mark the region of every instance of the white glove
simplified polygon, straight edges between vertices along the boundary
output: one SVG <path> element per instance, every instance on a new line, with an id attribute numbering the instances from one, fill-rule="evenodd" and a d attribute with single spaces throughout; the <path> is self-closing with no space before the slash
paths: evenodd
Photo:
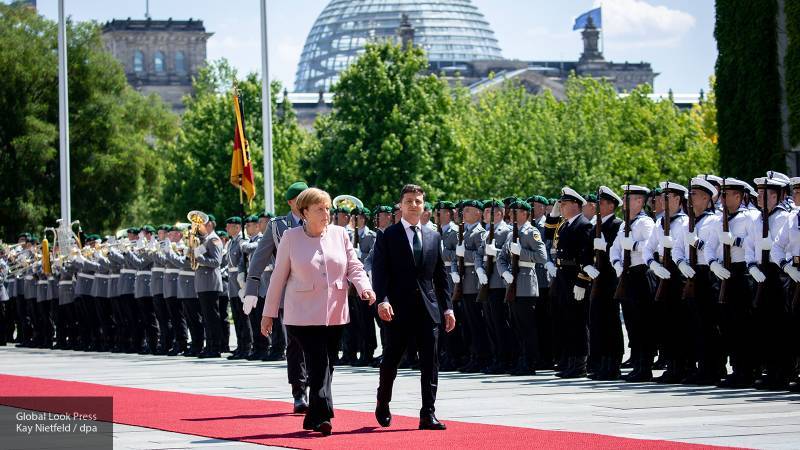
<path id="1" fill-rule="evenodd" d="M 502 274 L 503 279 L 504 279 L 507 284 L 511 284 L 513 282 L 514 278 L 514 276 L 508 271 L 504 271 Z"/>
<path id="2" fill-rule="evenodd" d="M 689 245 L 693 247 L 696 247 L 699 240 L 700 240 L 696 232 L 691 232 L 686 234 L 686 238 L 685 238 Z"/>
<path id="3" fill-rule="evenodd" d="M 585 295 L 585 288 L 581 287 L 580 287 L 576 285 L 573 289 L 573 293 L 576 301 L 581 301 L 584 299 Z"/>
<path id="4" fill-rule="evenodd" d="M 621 241 L 621 245 L 624 250 L 632 251 L 636 242 L 633 238 L 629 237 L 623 237 Z"/>
<path id="5" fill-rule="evenodd" d="M 515 255 L 519 256 L 521 253 L 521 249 L 522 249 L 520 244 L 516 242 L 512 242 L 509 249 L 512 254 Z"/>
<path id="6" fill-rule="evenodd" d="M 201 245 L 197 247 L 195 247 L 194 252 L 195 257 L 200 257 L 205 254 L 207 250 L 206 250 L 205 246 Z"/>
<path id="7" fill-rule="evenodd" d="M 695 271 L 689 264 L 684 261 L 681 261 L 678 266 L 678 268 L 685 278 L 692 278 L 694 277 L 696 272 Z"/>
<path id="8" fill-rule="evenodd" d="M 493 240 L 491 243 L 486 244 L 485 249 L 485 253 L 488 257 L 489 256 L 495 257 L 497 254 L 497 249 Z"/>
<path id="9" fill-rule="evenodd" d="M 102 256 L 100 252 L 99 251 L 95 251 L 94 253 L 94 257 L 97 259 L 100 259 Z"/>
<path id="10" fill-rule="evenodd" d="M 771 238 L 767 237 L 766 238 L 762 238 L 759 243 L 759 250 L 764 251 L 771 251 L 773 245 L 773 241 Z"/>
<path id="11" fill-rule="evenodd" d="M 554 205 L 550 213 L 550 217 L 559 217 L 561 216 L 560 205 L 560 200 L 554 204 Z"/>
<path id="12" fill-rule="evenodd" d="M 356 255 L 359 259 L 362 258 L 362 252 L 359 247 L 354 249 L 355 251 Z"/>
<path id="13" fill-rule="evenodd" d="M 584 266 L 583 271 L 593 280 L 597 278 L 600 274 L 599 270 L 598 270 L 592 265 L 586 265 L 588 266 Z"/>
<path id="14" fill-rule="evenodd" d="M 757 283 L 763 283 L 766 279 L 766 277 L 760 269 L 756 266 L 752 266 L 747 270 Z"/>
<path id="15" fill-rule="evenodd" d="M 245 293 L 244 288 L 240 288 L 237 293 L 239 299 L 243 299 L 245 297 Z"/>
<path id="16" fill-rule="evenodd" d="M 593 246 L 594 250 L 603 251 L 603 252 L 607 251 L 607 243 L 604 238 L 605 237 L 601 237 L 599 238 L 594 238 L 593 242 Z"/>
<path id="17" fill-rule="evenodd" d="M 624 269 L 622 264 L 619 262 L 617 262 L 613 264 L 613 267 L 615 271 L 618 278 L 622 275 Z"/>
<path id="18" fill-rule="evenodd" d="M 557 272 L 557 268 L 556 267 L 552 262 L 548 261 L 545 265 L 545 268 L 548 274 L 551 278 L 555 278 Z"/>
<path id="19" fill-rule="evenodd" d="M 243 272 L 239 272 L 237 275 L 236 280 L 239 286 L 244 287 L 245 285 L 245 275 Z"/>
<path id="20" fill-rule="evenodd" d="M 721 280 L 727 280 L 731 275 L 730 271 L 722 266 L 719 262 L 715 261 L 710 264 L 710 270 Z"/>
<path id="21" fill-rule="evenodd" d="M 452 272 L 450 273 L 452 281 L 457 284 L 461 282 L 460 275 L 456 272 Z"/>
<path id="22" fill-rule="evenodd" d="M 254 309 L 258 302 L 258 297 L 253 295 L 246 295 L 243 299 L 243 310 L 245 315 L 249 315 L 250 312 Z"/>
<path id="23" fill-rule="evenodd" d="M 791 264 L 786 264 L 783 269 L 785 273 L 789 275 L 795 283 L 800 283 L 800 271 L 796 267 Z"/>
<path id="24" fill-rule="evenodd" d="M 672 237 L 670 236 L 662 236 L 660 239 L 660 243 L 663 248 L 665 249 L 669 248 L 669 249 L 673 248 L 673 246 L 674 242 Z"/>
<path id="25" fill-rule="evenodd" d="M 372 271 L 370 270 L 371 271 L 367 271 L 367 275 L 371 283 L 372 281 Z"/>
<path id="26" fill-rule="evenodd" d="M 160 244 L 162 251 L 168 251 L 171 247 L 171 242 L 167 239 L 166 238 L 163 242 L 162 240 Z"/>
<path id="27" fill-rule="evenodd" d="M 657 261 L 652 261 L 649 266 L 649 267 L 654 273 L 657 277 L 663 279 L 669 279 L 671 274 L 664 266 Z"/>
<path id="28" fill-rule="evenodd" d="M 482 285 L 484 285 L 488 284 L 488 278 L 483 268 L 477 268 L 476 271 L 479 283 Z"/>
<path id="29" fill-rule="evenodd" d="M 455 252 L 458 257 L 464 257 L 465 253 L 465 246 L 462 244 L 456 246 Z"/>
<path id="30" fill-rule="evenodd" d="M 729 232 L 721 231 L 718 232 L 718 237 L 719 241 L 721 244 L 730 246 L 734 244 L 734 239 L 733 235 Z"/>

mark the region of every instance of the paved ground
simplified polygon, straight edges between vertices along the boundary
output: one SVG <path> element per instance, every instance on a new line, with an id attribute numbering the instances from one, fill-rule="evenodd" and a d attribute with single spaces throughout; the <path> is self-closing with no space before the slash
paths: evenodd
<path id="1" fill-rule="evenodd" d="M 591 432 L 628 437 L 762 448 L 800 448 L 800 394 L 768 393 L 752 390 L 726 390 L 715 388 L 557 379 L 548 371 L 532 377 L 493 376 L 446 373 L 441 374 L 437 414 L 440 419 L 519 426 L 545 429 Z M 21 349 L 0 346 L 0 373 L 35 376 L 104 384 L 236 397 L 289 401 L 285 363 L 239 362 L 146 356 Z M 127 426 L 114 426 L 115 448 L 243 448 L 251 445 Z M 377 369 L 341 367 L 336 370 L 333 387 L 336 407 L 364 411 L 373 411 L 377 376 Z M 416 416 L 420 405 L 418 372 L 400 370 L 391 409 L 397 414 Z"/>

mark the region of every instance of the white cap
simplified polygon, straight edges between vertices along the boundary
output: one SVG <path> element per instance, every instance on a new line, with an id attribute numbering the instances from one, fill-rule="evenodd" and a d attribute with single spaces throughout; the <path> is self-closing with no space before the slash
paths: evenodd
<path id="1" fill-rule="evenodd" d="M 768 171 L 767 174 L 767 178 L 773 179 L 777 180 L 782 181 L 784 186 L 790 182 L 790 178 L 786 175 L 782 173 L 774 171 Z"/>
<path id="2" fill-rule="evenodd" d="M 691 179 L 691 188 L 693 189 L 697 188 L 702 190 L 709 194 L 712 197 L 717 194 L 717 189 L 708 181 L 702 177 L 696 177 Z M 800 176 L 798 179 L 800 180 Z"/>
<path id="3" fill-rule="evenodd" d="M 677 193 L 685 198 L 688 196 L 688 189 L 680 184 L 671 182 L 659 182 L 659 186 L 662 190 L 671 191 Z"/>
<path id="4" fill-rule="evenodd" d="M 633 194 L 648 195 L 650 191 L 647 187 L 636 185 L 629 184 L 621 185 L 621 188 L 625 194 Z"/>
<path id="5" fill-rule="evenodd" d="M 762 187 L 780 190 L 789 183 L 789 179 L 784 180 L 779 178 L 760 177 L 753 180 L 757 187 Z"/>
<path id="6" fill-rule="evenodd" d="M 696 176 L 704 179 L 707 181 L 721 185 L 723 180 L 721 177 L 711 174 L 700 174 Z"/>
<path id="7" fill-rule="evenodd" d="M 800 177 L 792 177 L 794 178 L 790 178 L 789 183 L 792 187 L 794 187 L 800 185 Z"/>
<path id="8" fill-rule="evenodd" d="M 599 198 L 604 198 L 608 200 L 613 201 L 618 205 L 622 204 L 622 199 L 610 188 L 603 185 L 599 187 Z"/>
<path id="9" fill-rule="evenodd" d="M 562 187 L 560 200 L 569 200 L 578 202 L 582 206 L 586 204 L 587 202 L 583 196 L 582 196 L 576 191 L 568 186 Z"/>

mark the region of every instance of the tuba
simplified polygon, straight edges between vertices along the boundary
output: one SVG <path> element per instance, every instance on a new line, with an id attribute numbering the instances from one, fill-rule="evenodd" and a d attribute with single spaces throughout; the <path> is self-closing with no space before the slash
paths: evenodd
<path id="1" fill-rule="evenodd" d="M 356 197 L 355 196 L 343 194 L 335 197 L 332 201 L 332 208 L 339 208 L 345 206 L 352 210 L 356 208 L 364 208 L 363 202 Z M 335 223 L 335 218 L 331 217 L 332 223 Z"/>
<path id="2" fill-rule="evenodd" d="M 200 264 L 196 261 L 195 250 L 200 244 L 200 240 L 197 236 L 198 228 L 208 222 L 208 215 L 200 211 L 194 210 L 187 214 L 187 218 L 191 224 L 188 232 L 187 247 L 188 254 L 190 261 L 192 270 L 197 270 Z"/>

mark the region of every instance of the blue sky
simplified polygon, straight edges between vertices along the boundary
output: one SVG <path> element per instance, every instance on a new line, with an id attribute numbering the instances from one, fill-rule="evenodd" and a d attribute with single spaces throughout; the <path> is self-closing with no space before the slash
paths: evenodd
<path id="1" fill-rule="evenodd" d="M 574 17 L 602 3 L 604 26 L 604 52 L 606 59 L 619 62 L 648 61 L 660 75 L 656 78 L 655 92 L 665 92 L 671 88 L 677 93 L 694 93 L 707 88 L 709 76 L 713 74 L 717 51 L 713 36 L 714 0 L 473 0 L 494 29 L 505 57 L 528 60 L 577 60 L 582 46 L 579 32 L 571 30 Z M 260 71 L 260 56 L 259 5 L 257 0 L 150 0 L 150 14 L 155 19 L 203 19 L 207 30 L 214 33 L 208 43 L 208 56 L 211 60 L 226 56 L 241 72 Z M 270 75 L 292 88 L 296 66 L 307 34 L 328 0 L 270 0 L 268 8 Z M 76 20 L 94 20 L 102 22 L 115 18 L 144 18 L 146 0 L 66 0 L 66 13 Z M 52 20 L 57 20 L 57 0 L 37 0 L 39 12 Z"/>

